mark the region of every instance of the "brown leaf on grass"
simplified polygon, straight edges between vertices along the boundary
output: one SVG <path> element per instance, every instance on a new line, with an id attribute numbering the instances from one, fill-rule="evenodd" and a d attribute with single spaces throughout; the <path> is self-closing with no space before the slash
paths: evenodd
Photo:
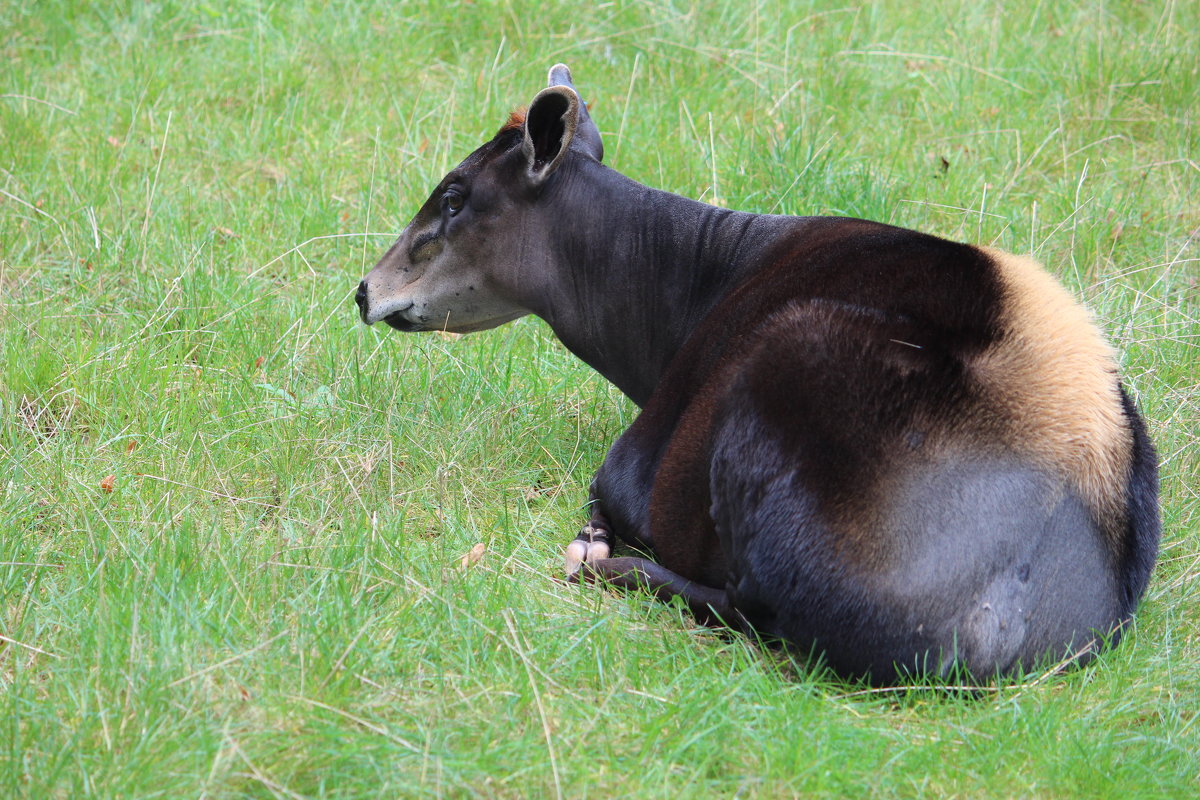
<path id="1" fill-rule="evenodd" d="M 461 569 L 466 569 L 480 561 L 486 552 L 486 548 L 485 544 L 481 542 L 474 545 L 469 552 L 460 559 L 459 565 Z"/>
<path id="2" fill-rule="evenodd" d="M 524 496 L 526 501 L 532 501 L 543 498 L 554 497 L 560 493 L 561 486 L 545 486 L 538 482 L 527 490 Z"/>
<path id="3" fill-rule="evenodd" d="M 100 489 L 106 493 L 111 493 L 114 491 L 115 483 L 115 474 L 111 474 L 104 477 L 99 484 Z"/>
<path id="4" fill-rule="evenodd" d="M 131 439 L 128 443 L 126 447 L 126 454 L 132 453 L 136 449 L 138 445 L 136 440 Z"/>
<path id="5" fill-rule="evenodd" d="M 229 228 L 222 226 L 214 226 L 214 231 L 216 232 L 225 238 L 238 238 L 238 234 Z"/>

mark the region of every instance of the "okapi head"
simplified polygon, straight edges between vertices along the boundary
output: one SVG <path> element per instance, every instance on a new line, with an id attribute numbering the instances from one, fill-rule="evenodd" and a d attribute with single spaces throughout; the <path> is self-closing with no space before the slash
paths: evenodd
<path id="1" fill-rule="evenodd" d="M 567 67 L 560 64 L 550 70 L 548 87 L 537 94 L 525 114 L 514 113 L 498 133 L 445 176 L 397 240 L 359 286 L 355 297 L 364 323 L 384 322 L 401 331 L 442 330 L 461 333 L 488 329 L 533 312 L 549 266 L 545 263 L 549 249 L 544 244 L 554 216 L 546 211 L 569 179 L 563 175 L 572 159 L 602 160 L 603 152 L 600 134 L 574 87 Z"/>

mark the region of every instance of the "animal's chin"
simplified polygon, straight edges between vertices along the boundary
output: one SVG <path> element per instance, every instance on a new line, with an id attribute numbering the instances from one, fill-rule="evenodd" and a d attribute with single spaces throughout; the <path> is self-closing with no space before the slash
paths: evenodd
<path id="1" fill-rule="evenodd" d="M 386 316 L 382 321 L 397 330 L 404 332 L 416 332 L 439 331 L 458 334 L 473 333 L 490 329 L 522 316 L 527 312 L 520 312 L 469 323 L 455 324 L 445 324 L 433 326 L 413 321 L 407 318 L 402 310 Z"/>
<path id="2" fill-rule="evenodd" d="M 407 319 L 402 312 L 396 312 L 387 316 L 382 320 L 389 326 L 399 331 L 406 332 L 415 332 L 429 330 L 425 326 Z"/>

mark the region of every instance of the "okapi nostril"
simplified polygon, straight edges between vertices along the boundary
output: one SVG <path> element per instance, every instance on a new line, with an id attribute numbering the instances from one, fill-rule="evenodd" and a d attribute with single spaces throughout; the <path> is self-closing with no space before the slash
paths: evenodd
<path id="1" fill-rule="evenodd" d="M 355 296 L 355 301 L 360 310 L 365 310 L 367 299 L 367 290 L 366 281 L 362 280 L 358 286 Z"/>

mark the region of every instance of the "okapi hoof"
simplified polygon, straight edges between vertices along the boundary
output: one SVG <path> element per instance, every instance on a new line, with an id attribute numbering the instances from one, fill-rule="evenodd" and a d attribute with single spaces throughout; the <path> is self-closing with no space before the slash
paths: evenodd
<path id="1" fill-rule="evenodd" d="M 610 557 L 612 549 L 611 533 L 593 520 L 583 527 L 578 535 L 566 548 L 564 559 L 566 575 L 569 580 L 578 580 L 580 571 L 584 563 L 589 563 Z"/>

